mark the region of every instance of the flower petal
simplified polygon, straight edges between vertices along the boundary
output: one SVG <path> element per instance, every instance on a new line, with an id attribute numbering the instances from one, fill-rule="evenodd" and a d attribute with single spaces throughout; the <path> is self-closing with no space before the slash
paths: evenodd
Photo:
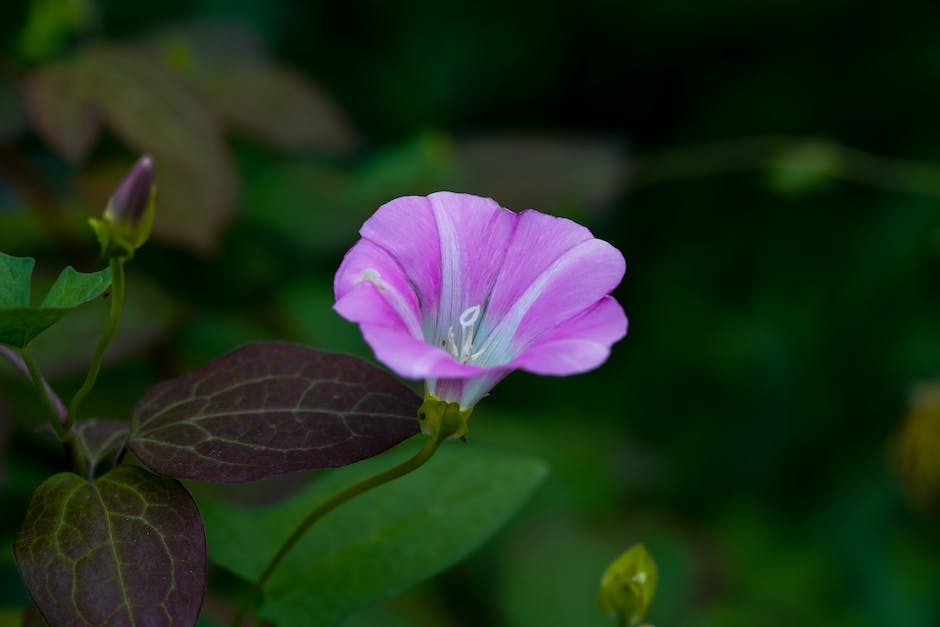
<path id="1" fill-rule="evenodd" d="M 527 210 L 517 215 L 517 224 L 504 259 L 487 308 L 487 318 L 497 323 L 522 296 L 535 280 L 557 259 L 579 244 L 593 239 L 592 233 L 586 228 L 570 220 L 548 215 L 532 210 Z"/>
<path id="2" fill-rule="evenodd" d="M 518 357 L 532 342 L 588 309 L 609 293 L 620 282 L 625 270 L 625 261 L 618 250 L 606 242 L 596 239 L 589 239 L 572 247 L 531 279 L 529 285 L 518 296 L 504 315 L 489 332 L 482 344 L 485 350 L 476 363 L 482 366 L 503 365 Z M 488 314 L 487 322 L 493 322 Z"/>
<path id="3" fill-rule="evenodd" d="M 435 345 L 445 338 L 449 329 L 467 308 L 485 303 L 502 264 L 517 218 L 515 214 L 501 207 L 493 200 L 465 194 L 439 192 L 426 197 L 403 197 L 384 204 L 360 229 L 361 236 L 388 252 L 397 262 L 416 291 L 424 327 L 425 340 Z"/>
<path id="4" fill-rule="evenodd" d="M 513 368 L 488 368 L 483 375 L 462 379 L 430 379 L 426 381 L 428 393 L 435 398 L 449 402 L 458 402 L 462 409 L 468 409 L 472 407 L 480 400 L 500 381 L 510 372 Z"/>
<path id="5" fill-rule="evenodd" d="M 539 374 L 561 376 L 585 372 L 601 365 L 609 355 L 611 346 L 626 335 L 628 323 L 624 311 L 614 298 L 607 296 L 585 312 L 559 326 L 554 330 L 536 340 L 523 350 L 522 354 L 511 362 L 510 366 Z"/>
<path id="6" fill-rule="evenodd" d="M 393 258 L 415 291 L 422 316 L 426 318 L 429 312 L 437 313 L 441 282 L 440 249 L 437 227 L 428 200 L 424 197 L 410 196 L 396 199 L 381 206 L 363 225 L 360 230 L 361 236 L 386 252 Z"/>
<path id="7" fill-rule="evenodd" d="M 441 293 L 435 335 L 428 339 L 436 344 L 445 337 L 449 329 L 469 307 L 485 305 L 504 261 L 518 216 L 509 210 L 501 208 L 493 199 L 447 192 L 439 192 L 428 196 L 437 226 L 440 243 L 441 267 Z"/>
<path id="8" fill-rule="evenodd" d="M 401 268 L 388 252 L 367 240 L 360 240 L 345 256 L 334 280 L 334 291 L 338 302 L 351 291 L 357 289 L 365 283 L 369 283 L 376 287 L 391 308 L 394 315 L 401 319 L 407 329 L 418 338 L 422 336 L 421 314 L 419 309 L 417 296 Z M 361 322 L 363 314 L 374 317 L 375 311 L 370 312 L 350 311 L 348 305 L 344 309 L 351 315 L 341 314 L 351 321 Z"/>
<path id="9" fill-rule="evenodd" d="M 485 375 L 486 369 L 459 363 L 444 351 L 415 338 L 409 334 L 396 329 L 379 325 L 365 323 L 360 325 L 365 340 L 374 351 L 376 358 L 402 377 L 417 379 L 446 378 L 467 378 Z"/>

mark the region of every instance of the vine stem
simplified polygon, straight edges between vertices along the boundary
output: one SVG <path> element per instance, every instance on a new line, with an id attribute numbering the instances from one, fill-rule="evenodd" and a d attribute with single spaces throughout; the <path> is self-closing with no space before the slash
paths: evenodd
<path id="1" fill-rule="evenodd" d="M 254 593 L 250 598 L 256 598 L 262 591 L 264 585 L 273 574 L 284 559 L 312 526 L 336 508 L 357 496 L 409 473 L 420 467 L 432 457 L 439 447 L 440 440 L 430 436 L 417 454 L 400 464 L 359 482 L 339 492 L 313 509 L 287 539 L 269 563 L 253 587 Z M 239 627 L 249 610 L 246 603 L 238 612 L 230 624 L 233 627 Z"/>
<path id="2" fill-rule="evenodd" d="M 105 329 L 97 344 L 86 378 L 82 386 L 76 393 L 69 404 L 65 428 L 70 429 L 76 418 L 78 407 L 94 386 L 101 367 L 104 355 L 116 332 L 123 310 L 125 288 L 124 259 L 120 258 L 111 258 L 109 265 L 111 272 L 111 302 L 109 318 Z"/>

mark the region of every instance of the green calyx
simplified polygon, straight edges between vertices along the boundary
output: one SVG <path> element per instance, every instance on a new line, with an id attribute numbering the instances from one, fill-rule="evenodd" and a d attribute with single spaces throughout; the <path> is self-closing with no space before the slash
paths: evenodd
<path id="1" fill-rule="evenodd" d="M 147 207 L 137 219 L 119 217 L 110 202 L 101 218 L 89 217 L 89 223 L 94 231 L 98 240 L 103 258 L 131 258 L 136 250 L 146 242 L 151 234 L 155 211 L 156 186 L 151 186 Z"/>
<path id="2" fill-rule="evenodd" d="M 446 439 L 453 440 L 459 439 L 467 433 L 468 429 L 467 424 L 473 408 L 461 410 L 459 403 L 442 401 L 432 396 L 428 395 L 417 411 L 422 432 L 439 442 Z"/>

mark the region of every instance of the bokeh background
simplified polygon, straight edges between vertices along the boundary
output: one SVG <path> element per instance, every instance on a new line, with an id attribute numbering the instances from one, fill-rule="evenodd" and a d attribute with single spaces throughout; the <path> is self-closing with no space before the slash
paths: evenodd
<path id="1" fill-rule="evenodd" d="M 128 312 L 88 412 L 120 419 L 147 387 L 253 339 L 283 339 L 370 356 L 356 329 L 332 313 L 331 277 L 363 218 L 392 197 L 447 189 L 491 196 L 512 209 L 532 208 L 577 219 L 625 252 L 629 275 L 616 293 L 631 319 L 630 332 L 600 371 L 557 381 L 516 373 L 496 388 L 474 414 L 470 441 L 541 456 L 552 464 L 552 476 L 512 524 L 467 561 L 394 600 L 349 619 L 346 627 L 595 627 L 612 624 L 596 607 L 597 584 L 605 565 L 634 542 L 645 542 L 660 566 L 660 589 L 648 619 L 659 627 L 940 627 L 940 406 L 930 384 L 940 372 L 940 7 L 921 1 L 584 0 L 558 3 L 398 2 L 32 0 L 5 2 L 0 10 L 0 251 L 39 258 L 40 282 L 67 263 L 88 271 L 100 266 L 86 217 L 99 212 L 124 169 L 143 151 L 155 155 L 160 196 L 156 234 L 129 267 Z M 0 541 L 9 547 L 33 487 L 63 464 L 55 448 L 33 432 L 41 410 L 13 369 L 0 369 L 0 438 L 3 442 Z M 103 303 L 87 307 L 36 343 L 38 358 L 65 396 L 76 389 L 105 317 Z M 0 623 L 15 625 L 26 600 L 8 550 L 1 553 Z M 206 616 L 225 614 L 226 576 L 215 572 Z"/>

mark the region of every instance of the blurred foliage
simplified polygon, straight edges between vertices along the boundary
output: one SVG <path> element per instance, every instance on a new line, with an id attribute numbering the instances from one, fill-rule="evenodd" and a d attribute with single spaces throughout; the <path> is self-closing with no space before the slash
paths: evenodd
<path id="1" fill-rule="evenodd" d="M 911 484 L 912 470 L 934 468 L 940 450 L 911 391 L 940 375 L 940 94 L 940 9 L 929 3 L 860 1 L 585 2 L 485 7 L 469 1 L 398 3 L 32 0 L 2 6 L 0 41 L 0 251 L 38 258 L 37 276 L 50 276 L 69 263 L 84 272 L 101 268 L 85 217 L 100 212 L 124 169 L 144 150 L 154 154 L 160 191 L 154 237 L 136 256 L 128 278 L 128 312 L 99 385 L 86 404 L 88 416 L 123 420 L 146 387 L 250 340 L 283 339 L 370 356 L 356 329 L 332 313 L 332 275 L 362 220 L 391 197 L 448 189 L 491 195 L 511 209 L 535 208 L 576 218 L 624 251 L 629 274 L 617 294 L 632 321 L 630 333 L 601 370 L 557 381 L 515 373 L 473 413 L 469 445 L 489 444 L 546 458 L 553 471 L 523 515 L 465 563 L 345 624 L 412 627 L 581 627 L 613 624 L 596 608 L 597 581 L 623 547 L 643 541 L 659 565 L 659 588 L 646 620 L 659 627 L 940 626 L 940 533 L 924 502 L 937 499 L 936 482 Z M 0 539 L 9 547 L 32 489 L 63 462 L 54 446 L 32 432 L 43 412 L 16 371 L 0 365 L 0 477 Z M 96 302 L 37 340 L 35 355 L 65 397 L 75 390 L 104 319 L 103 304 Z M 9 553 L 0 554 L 0 623 L 27 604 Z M 223 622 L 239 586 L 223 576 L 206 603 L 207 622 Z M 264 490 L 287 496 L 295 484 Z"/>

